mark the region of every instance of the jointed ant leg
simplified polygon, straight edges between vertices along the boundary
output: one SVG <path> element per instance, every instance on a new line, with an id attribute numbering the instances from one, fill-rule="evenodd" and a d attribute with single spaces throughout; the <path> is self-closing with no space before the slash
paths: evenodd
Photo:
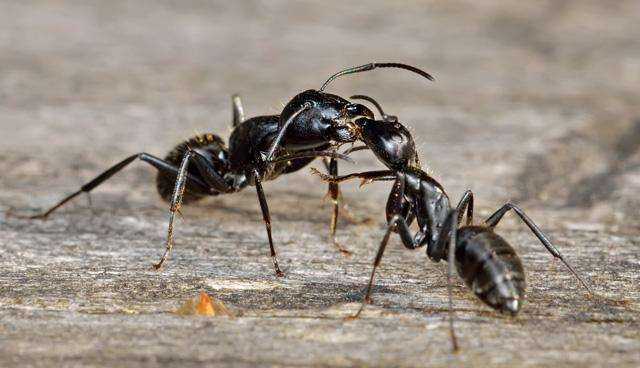
<path id="1" fill-rule="evenodd" d="M 376 270 L 380 263 L 390 236 L 392 232 L 392 227 L 393 226 L 389 225 L 377 252 L 374 262 L 373 267 L 367 287 L 365 294 L 360 307 L 356 314 L 347 318 L 351 319 L 357 319 L 363 311 L 370 299 L 371 294 L 372 290 L 373 282 Z"/>
<path id="2" fill-rule="evenodd" d="M 187 170 L 191 159 L 195 162 L 201 177 L 207 184 L 203 184 L 207 191 L 215 191 L 223 193 L 230 192 L 231 188 L 225 183 L 223 179 L 215 170 L 209 161 L 196 150 L 189 148 L 184 155 L 180 166 L 178 172 L 170 207 L 170 213 L 168 229 L 165 252 L 158 263 L 153 266 L 158 270 L 167 258 L 173 247 L 175 213 L 180 210 L 187 181 L 192 184 L 190 177 Z"/>
<path id="3" fill-rule="evenodd" d="M 271 220 L 267 202 L 264 193 L 259 176 L 258 170 L 255 170 L 255 185 L 258 197 L 259 202 L 261 209 L 267 233 L 270 247 L 270 254 L 272 258 L 273 263 L 276 275 L 280 277 L 284 276 L 284 273 L 280 270 L 277 259 L 272 237 L 271 226 Z"/>
<path id="4" fill-rule="evenodd" d="M 551 243 L 547 237 L 539 228 L 524 212 L 524 211 L 514 204 L 508 203 L 500 208 L 485 221 L 486 226 L 493 228 L 498 224 L 503 217 L 509 210 L 513 210 L 523 221 L 551 254 L 562 262 L 587 290 L 591 294 L 593 294 L 591 290 L 584 280 L 580 277 L 571 265 L 565 260 L 563 256 Z"/>
<path id="5" fill-rule="evenodd" d="M 278 134 L 274 140 L 266 156 L 266 161 L 268 162 L 272 160 L 275 153 L 284 135 L 290 124 L 294 121 L 297 116 L 306 110 L 312 107 L 311 102 L 305 102 L 298 110 L 294 112 L 280 128 Z"/>
<path id="6" fill-rule="evenodd" d="M 348 155 L 352 153 L 353 152 L 370 149 L 369 148 L 369 147 L 365 145 L 360 145 L 362 146 L 354 146 L 342 152 L 343 154 Z"/>
<path id="7" fill-rule="evenodd" d="M 387 229 L 378 249 L 364 298 L 360 307 L 356 314 L 348 318 L 355 319 L 359 317 L 370 300 L 375 273 L 380 263 L 390 237 L 395 228 L 399 233 L 400 237 L 404 246 L 409 249 L 414 249 L 423 246 L 422 242 L 424 238 L 424 234 L 421 230 L 413 237 L 410 228 L 405 218 L 401 214 L 397 213 L 388 221 Z M 404 193 L 404 180 L 397 180 L 391 193 L 398 193 L 398 195 L 390 195 L 389 201 L 398 201 L 397 205 L 387 203 L 387 209 L 394 208 L 401 212 L 403 208 L 402 204 Z"/>
<path id="8" fill-rule="evenodd" d="M 232 118 L 232 125 L 234 128 L 244 121 L 245 117 L 241 100 L 240 96 L 236 94 L 235 93 L 232 97 L 232 107 L 233 111 Z"/>
<path id="9" fill-rule="evenodd" d="M 208 158 L 200 153 L 199 149 L 189 149 L 193 160 L 203 181 L 207 184 L 208 188 L 221 193 L 228 193 L 233 191 L 234 189 L 225 182 L 224 177 L 217 172 L 215 167 L 211 163 Z"/>
<path id="10" fill-rule="evenodd" d="M 396 176 L 394 172 L 390 170 L 383 170 L 353 173 L 346 175 L 334 177 L 320 173 L 317 169 L 311 167 L 311 172 L 316 175 L 320 176 L 323 181 L 339 183 L 341 182 L 359 178 L 362 180 L 362 185 L 372 181 L 391 181 L 396 180 Z"/>
<path id="11" fill-rule="evenodd" d="M 194 151 L 188 150 L 184 155 L 180 166 L 170 206 L 170 213 L 166 245 L 165 251 L 158 263 L 154 265 L 154 269 L 160 269 L 163 263 L 164 263 L 172 249 L 173 245 L 174 224 L 175 218 L 175 213 L 178 212 L 181 206 L 187 179 L 187 171 L 190 159 Z"/>
<path id="12" fill-rule="evenodd" d="M 160 171 L 178 175 L 179 169 L 167 162 L 149 154 L 143 152 L 128 157 L 105 171 L 84 185 L 77 191 L 67 196 L 43 213 L 31 216 L 26 216 L 12 215 L 20 218 L 39 219 L 46 219 L 52 213 L 83 192 L 88 193 L 110 178 L 118 172 L 137 159 L 150 164 Z M 208 187 L 204 182 L 192 176 L 188 175 L 189 183 L 206 191 Z"/>
<path id="13" fill-rule="evenodd" d="M 448 299 L 449 311 L 448 315 L 449 319 L 449 327 L 452 345 L 454 351 L 457 351 L 459 347 L 457 341 L 454 328 L 454 319 L 452 283 L 452 278 L 454 273 L 455 255 L 455 250 L 457 239 L 457 233 L 459 222 L 462 220 L 456 208 L 450 215 L 448 223 L 450 227 L 449 231 L 450 231 L 448 251 L 448 262 L 447 281 Z M 468 191 L 465 194 L 472 192 Z M 474 201 L 471 199 L 471 204 Z M 471 198 L 473 197 L 471 193 Z"/>
<path id="14" fill-rule="evenodd" d="M 395 215 L 389 223 L 387 229 L 379 247 L 373 266 L 368 285 L 365 294 L 365 296 L 359 309 L 355 315 L 348 318 L 351 319 L 357 319 L 363 311 L 366 306 L 370 301 L 373 285 L 374 278 L 377 268 L 381 262 L 381 260 L 389 240 L 390 236 L 396 226 L 399 226 L 399 231 L 402 242 L 408 249 L 414 249 L 422 246 L 419 241 L 415 242 L 410 231 L 411 231 L 404 218 L 399 215 Z"/>
<path id="15" fill-rule="evenodd" d="M 350 251 L 343 247 L 337 242 L 336 237 L 337 224 L 339 215 L 340 204 L 341 198 L 341 194 L 338 183 L 334 182 L 328 182 L 328 195 L 330 196 L 333 207 L 332 216 L 330 224 L 330 236 L 333 244 L 343 255 L 351 255 Z M 327 164 L 327 161 L 325 157 L 324 162 L 328 171 L 330 176 L 335 177 L 338 175 L 338 163 L 336 159 L 331 157 Z"/>
<path id="16" fill-rule="evenodd" d="M 300 152 L 283 155 L 269 160 L 268 161 L 265 154 L 263 154 L 263 160 L 268 164 L 274 164 L 274 163 L 290 161 L 305 158 L 329 157 L 343 160 L 354 163 L 352 159 L 345 155 L 334 151 L 304 151 Z"/>

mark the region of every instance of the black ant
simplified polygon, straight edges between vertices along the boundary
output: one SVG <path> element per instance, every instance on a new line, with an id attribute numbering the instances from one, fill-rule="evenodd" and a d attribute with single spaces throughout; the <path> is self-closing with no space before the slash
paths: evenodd
<path id="1" fill-rule="evenodd" d="M 232 97 L 233 113 L 233 128 L 227 148 L 222 138 L 214 134 L 198 136 L 181 143 L 168 153 L 164 160 L 144 152 L 129 156 L 96 177 L 43 213 L 28 217 L 32 219 L 45 219 L 53 212 L 80 194 L 89 192 L 137 159 L 150 164 L 158 170 L 157 189 L 163 199 L 170 202 L 170 215 L 165 252 L 154 267 L 159 270 L 173 248 L 174 220 L 183 203 L 193 202 L 204 197 L 237 192 L 250 185 L 255 186 L 269 241 L 270 253 L 277 277 L 284 275 L 279 267 L 271 232 L 271 220 L 262 182 L 299 170 L 318 157 L 328 157 L 332 160 L 327 164 L 330 175 L 337 175 L 337 159 L 351 159 L 329 149 L 345 143 L 351 143 L 359 138 L 359 131 L 354 124 L 354 120 L 364 117 L 373 117 L 373 113 L 364 105 L 352 103 L 338 96 L 322 92 L 325 87 L 333 80 L 343 75 L 370 70 L 380 67 L 407 69 L 432 79 L 428 74 L 410 66 L 393 63 L 376 63 L 343 70 L 330 77 L 319 91 L 309 90 L 294 97 L 284 109 L 281 115 L 259 116 L 245 120 L 241 101 L 238 95 Z M 338 215 L 337 202 L 339 191 L 337 184 L 329 184 L 329 192 L 334 202 L 334 215 L 332 221 L 332 233 L 334 233 Z M 190 166 L 191 160 L 196 164 Z"/>
<path id="2" fill-rule="evenodd" d="M 199 135 L 179 144 L 162 159 L 144 152 L 129 156 L 85 184 L 77 191 L 64 198 L 45 212 L 27 217 L 31 219 L 46 219 L 49 215 L 80 194 L 90 192 L 118 172 L 137 159 L 150 164 L 157 169 L 156 185 L 159 195 L 171 204 L 166 249 L 159 262 L 153 265 L 158 270 L 165 261 L 173 245 L 174 224 L 175 216 L 183 203 L 192 203 L 204 197 L 237 192 L 249 185 L 255 185 L 267 232 L 271 255 L 277 276 L 284 276 L 279 267 L 271 234 L 271 219 L 261 182 L 274 179 L 280 175 L 290 173 L 301 169 L 317 157 L 341 158 L 350 161 L 350 159 L 338 153 L 312 149 L 283 156 L 268 163 L 262 159 L 263 151 L 268 150 L 279 124 L 279 115 L 259 116 L 245 120 L 240 97 L 235 94 L 232 98 L 233 108 L 233 131 L 230 137 L 230 146 L 226 146 L 222 138 L 214 134 Z M 196 164 L 189 167 L 190 160 Z"/>
<path id="3" fill-rule="evenodd" d="M 449 321 L 453 350 L 459 349 L 453 327 L 453 312 L 451 282 L 454 264 L 458 273 L 478 298 L 495 310 L 515 316 L 523 305 L 526 287 L 523 266 L 516 252 L 506 240 L 494 232 L 495 227 L 509 210 L 513 210 L 523 221 L 552 255 L 561 260 L 587 290 L 592 293 L 587 285 L 538 227 L 518 206 L 510 203 L 505 204 L 480 225 L 473 225 L 474 196 L 470 190 L 466 191 L 456 207 L 452 209 L 449 198 L 441 184 L 422 170 L 419 166 L 414 142 L 408 130 L 393 117 L 389 117 L 379 108 L 382 117 L 387 116 L 384 120 L 373 120 L 365 117 L 355 121 L 361 132 L 361 138 L 389 170 L 371 171 L 331 177 L 312 170 L 324 180 L 333 183 L 359 178 L 365 183 L 375 181 L 394 181 L 386 206 L 387 229 L 378 250 L 364 299 L 358 312 L 350 318 L 358 318 L 370 300 L 374 277 L 392 232 L 399 233 L 403 245 L 410 250 L 427 245 L 427 257 L 435 263 L 447 258 L 448 264 Z M 419 229 L 413 236 L 410 227 L 415 218 Z M 466 210 L 466 225 L 460 226 Z M 353 96 L 369 100 L 374 101 L 367 96 Z"/>
<path id="4" fill-rule="evenodd" d="M 334 74 L 325 81 L 319 90 L 306 90 L 293 97 L 285 106 L 280 116 L 280 128 L 277 136 L 265 157 L 267 162 L 273 159 L 278 148 L 284 148 L 286 152 L 305 150 L 310 148 L 323 149 L 335 148 L 344 143 L 352 143 L 360 139 L 359 129 L 353 122 L 362 117 L 373 118 L 373 112 L 363 105 L 350 102 L 342 97 L 324 92 L 328 85 L 339 77 L 351 74 L 369 71 L 379 68 L 394 68 L 407 70 L 417 74 L 431 81 L 435 80 L 430 74 L 416 67 L 399 63 L 371 63 L 363 65 L 344 69 Z M 330 225 L 330 235 L 334 243 L 342 253 L 350 253 L 336 242 L 335 236 L 339 212 L 339 201 L 340 191 L 337 183 L 329 183 L 328 194 L 333 203 L 333 213 Z M 336 158 L 332 158 L 324 164 L 332 177 L 338 175 L 338 166 Z M 367 148 L 362 146 L 350 151 L 358 150 Z"/>

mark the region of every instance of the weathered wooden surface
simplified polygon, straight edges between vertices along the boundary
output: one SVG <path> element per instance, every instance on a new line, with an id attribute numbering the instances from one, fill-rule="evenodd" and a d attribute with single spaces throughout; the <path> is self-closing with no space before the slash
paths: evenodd
<path id="1" fill-rule="evenodd" d="M 599 6 L 597 2 L 490 2 L 480 6 L 470 2 L 393 2 L 365 5 L 271 2 L 170 3 L 52 2 L 1 2 L 0 7 L 0 298 L 0 366 L 154 366 L 158 365 L 299 366 L 488 366 L 638 366 L 640 362 L 639 220 L 640 158 L 640 53 L 637 0 Z M 395 238 L 381 266 L 373 304 L 359 321 L 345 323 L 342 319 L 357 307 L 383 227 L 387 185 L 345 186 L 345 196 L 355 218 L 372 220 L 361 224 L 340 223 L 339 239 L 356 254 L 343 258 L 326 242 L 329 208 L 320 202 L 325 190 L 306 170 L 266 185 L 277 245 L 286 278 L 274 278 L 255 194 L 251 189 L 232 196 L 211 199 L 184 210 L 185 219 L 178 224 L 176 250 L 162 272 L 149 270 L 162 252 L 168 208 L 154 192 L 154 172 L 138 162 L 94 193 L 92 208 L 81 198 L 46 222 L 7 218 L 8 207 L 30 212 L 48 206 L 110 164 L 140 150 L 162 155 L 182 138 L 207 130 L 226 136 L 229 132 L 231 92 L 242 93 L 248 115 L 276 113 L 293 93 L 316 87 L 336 69 L 375 60 L 398 60 L 425 67 L 438 78 L 432 85 L 403 72 L 376 72 L 336 82 L 332 90 L 343 95 L 367 92 L 413 128 L 423 159 L 455 199 L 468 187 L 476 192 L 481 216 L 512 198 L 524 205 L 602 298 L 589 299 L 561 265 L 553 261 L 524 226 L 509 217 L 498 229 L 515 245 L 524 259 L 529 283 L 528 301 L 517 319 L 500 317 L 474 299 L 458 279 L 454 289 L 461 353 L 451 356 L 446 324 L 445 265 L 428 262 L 423 251 L 407 252 Z M 170 312 L 203 289 L 221 299 L 241 315 L 235 319 L 179 317 Z M 342 172 L 377 166 L 367 154 L 358 154 L 358 166 L 342 165 Z"/>

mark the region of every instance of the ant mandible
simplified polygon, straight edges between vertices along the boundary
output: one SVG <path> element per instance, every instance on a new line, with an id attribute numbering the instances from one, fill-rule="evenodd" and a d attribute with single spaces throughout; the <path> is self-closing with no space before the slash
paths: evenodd
<path id="1" fill-rule="evenodd" d="M 360 95 L 351 97 L 366 99 L 374 103 L 384 118 L 380 120 L 364 118 L 355 121 L 361 132 L 361 138 L 388 170 L 362 172 L 339 176 L 324 175 L 312 168 L 313 173 L 320 175 L 325 182 L 336 183 L 358 178 L 365 183 L 375 181 L 394 181 L 386 206 L 387 229 L 377 252 L 364 299 L 358 312 L 350 318 L 358 318 L 370 299 L 375 272 L 379 265 L 392 232 L 398 233 L 404 246 L 409 249 L 414 249 L 427 245 L 427 257 L 435 263 L 445 259 L 448 263 L 447 283 L 448 287 L 450 333 L 453 349 L 457 351 L 458 345 L 453 326 L 452 278 L 454 265 L 459 275 L 478 298 L 493 309 L 514 316 L 519 312 L 525 297 L 525 275 L 521 261 L 513 247 L 503 238 L 493 231 L 506 213 L 512 210 L 518 215 L 548 251 L 562 262 L 587 290 L 591 294 L 589 287 L 535 223 L 517 206 L 511 203 L 505 204 L 480 225 L 473 225 L 474 198 L 472 191 L 467 190 L 455 208 L 451 207 L 449 198 L 441 184 L 431 177 L 420 168 L 413 138 L 407 129 L 393 116 L 385 115 L 378 103 L 369 97 Z M 410 227 L 415 218 L 419 229 L 413 236 Z M 466 224 L 460 226 L 466 211 Z"/>

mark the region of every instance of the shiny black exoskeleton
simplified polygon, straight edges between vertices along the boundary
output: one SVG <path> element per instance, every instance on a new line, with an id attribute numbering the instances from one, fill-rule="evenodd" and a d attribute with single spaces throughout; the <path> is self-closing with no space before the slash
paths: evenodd
<path id="1" fill-rule="evenodd" d="M 158 191 L 162 198 L 171 203 L 166 249 L 160 261 L 154 266 L 159 269 L 166 259 L 173 246 L 173 240 L 175 213 L 179 211 L 182 204 L 192 202 L 204 197 L 236 192 L 248 186 L 255 186 L 269 239 L 270 251 L 276 274 L 282 276 L 277 260 L 272 238 L 270 215 L 261 182 L 271 180 L 281 175 L 299 170 L 318 156 L 340 158 L 340 154 L 310 148 L 289 153 L 282 150 L 280 157 L 270 162 L 264 161 L 264 156 L 271 146 L 278 133 L 280 120 L 278 115 L 260 116 L 245 120 L 242 106 L 239 96 L 233 96 L 233 129 L 227 147 L 222 138 L 214 134 L 205 134 L 190 139 L 177 145 L 163 160 L 146 153 L 132 155 L 110 168 L 46 211 L 29 218 L 46 218 L 53 212 L 78 195 L 84 192 L 89 192 L 137 159 L 150 164 L 158 170 L 156 182 Z M 326 137 L 331 141 L 331 135 Z"/>
<path id="2" fill-rule="evenodd" d="M 277 156 L 276 150 L 280 148 L 287 152 L 311 149 L 335 149 L 342 144 L 361 140 L 360 129 L 354 122 L 362 118 L 373 119 L 373 112 L 364 105 L 351 102 L 339 96 L 325 92 L 326 87 L 337 78 L 351 74 L 369 71 L 379 68 L 392 68 L 408 70 L 433 82 L 433 77 L 425 71 L 409 65 L 398 63 L 372 63 L 344 69 L 329 77 L 319 90 L 306 90 L 293 97 L 285 106 L 280 116 L 280 129 L 278 135 L 266 156 L 267 162 Z M 350 253 L 336 243 L 335 234 L 339 211 L 338 199 L 340 195 L 338 183 L 330 183 L 328 193 L 333 202 L 333 214 L 330 226 L 330 234 L 334 243 L 342 252 Z M 338 175 L 338 165 L 336 159 L 332 158 L 326 165 L 330 175 Z"/>
<path id="3" fill-rule="evenodd" d="M 322 86 L 319 90 L 306 90 L 293 97 L 285 106 L 280 115 L 280 136 L 273 147 L 279 145 L 287 149 L 315 148 L 326 145 L 331 139 L 338 143 L 349 143 L 359 139 L 358 129 L 354 125 L 355 120 L 364 117 L 373 118 L 373 112 L 364 105 L 351 102 L 339 96 L 324 92 L 327 86 L 336 79 L 346 75 L 373 70 L 379 68 L 394 68 L 407 70 L 417 74 L 429 80 L 434 80 L 431 75 L 413 66 L 397 63 L 372 63 L 345 69 L 331 76 Z M 268 157 L 271 158 L 274 152 L 271 150 Z"/>
<path id="4" fill-rule="evenodd" d="M 241 102 L 238 96 L 233 97 L 233 129 L 227 147 L 221 137 L 214 134 L 207 134 L 189 139 L 175 147 L 163 160 L 146 153 L 141 153 L 130 156 L 110 168 L 46 211 L 29 218 L 45 218 L 79 194 L 89 192 L 137 159 L 150 164 L 158 169 L 157 188 L 162 198 L 171 202 L 166 249 L 160 260 L 154 267 L 160 268 L 173 247 L 175 213 L 179 211 L 181 205 L 208 196 L 237 192 L 248 186 L 255 186 L 267 233 L 275 271 L 278 276 L 284 275 L 279 267 L 271 233 L 271 222 L 268 206 L 261 183 L 301 169 L 317 157 L 330 157 L 331 161 L 327 165 L 330 175 L 337 175 L 337 158 L 346 158 L 335 152 L 335 148 L 341 144 L 355 142 L 359 137 L 359 131 L 354 122 L 361 117 L 373 117 L 373 113 L 364 105 L 352 103 L 338 96 L 322 92 L 328 83 L 339 76 L 373 69 L 379 67 L 390 67 L 410 70 L 431 78 L 429 75 L 413 67 L 394 63 L 382 63 L 346 69 L 332 76 L 319 91 L 306 91 L 293 98 L 280 115 L 260 116 L 245 120 Z M 340 191 L 337 184 L 331 183 L 328 190 L 334 202 L 334 212 L 331 229 L 333 235 L 338 214 L 337 200 Z"/>
<path id="5" fill-rule="evenodd" d="M 389 170 L 354 173 L 342 176 L 327 176 L 314 171 L 326 181 L 336 183 L 360 177 L 364 182 L 377 181 L 394 181 L 386 206 L 387 229 L 377 253 L 363 304 L 353 319 L 359 316 L 370 297 L 376 269 L 380 263 L 391 233 L 398 232 L 405 248 L 413 249 L 425 246 L 428 258 L 435 262 L 445 259 L 449 262 L 448 278 L 450 311 L 452 311 L 451 290 L 451 279 L 454 265 L 461 277 L 478 298 L 497 311 L 514 315 L 518 313 L 525 298 L 525 276 L 521 261 L 513 248 L 500 236 L 494 232 L 494 228 L 509 210 L 513 210 L 525 223 L 550 253 L 563 262 L 585 287 L 589 288 L 532 220 L 518 207 L 510 203 L 505 204 L 481 225 L 473 225 L 473 193 L 467 190 L 455 208 L 451 207 L 449 198 L 441 185 L 420 168 L 414 142 L 408 130 L 393 117 L 389 117 L 380 109 L 381 114 L 386 120 L 358 119 L 356 123 L 360 130 L 361 138 L 366 145 Z M 413 235 L 410 226 L 415 219 L 418 224 L 418 231 Z M 451 316 L 451 332 L 453 347 L 457 348 Z M 467 216 L 465 225 L 459 226 L 466 212 Z"/>

